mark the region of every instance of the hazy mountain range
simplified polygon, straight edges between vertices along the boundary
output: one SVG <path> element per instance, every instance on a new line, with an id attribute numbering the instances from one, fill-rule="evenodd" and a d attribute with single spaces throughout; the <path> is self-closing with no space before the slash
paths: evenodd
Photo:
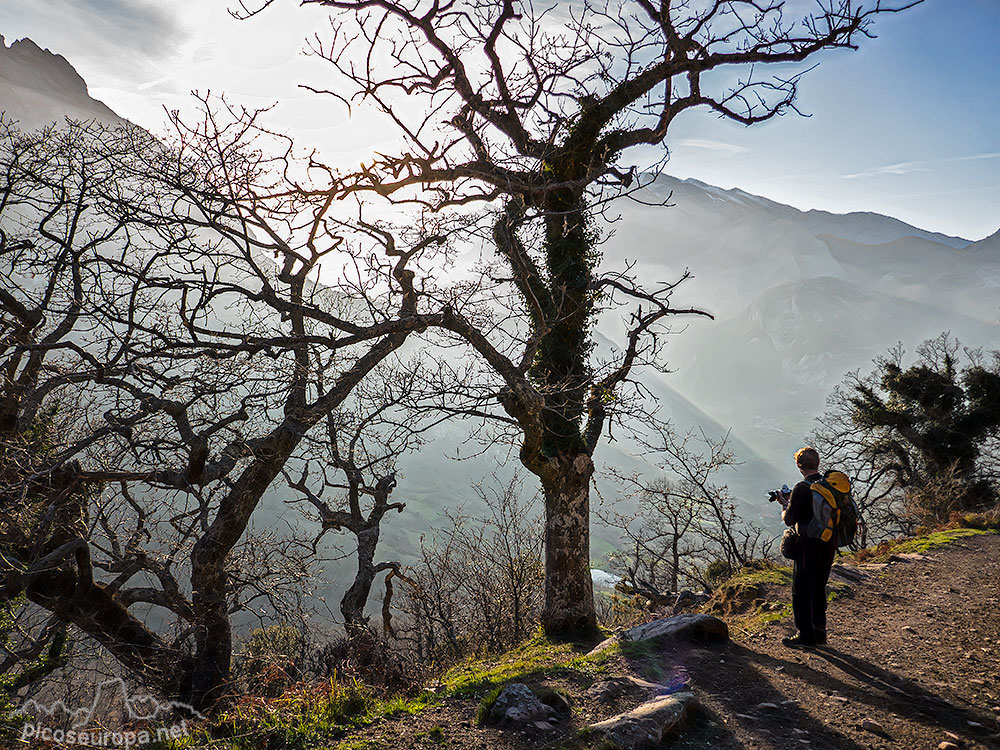
<path id="1" fill-rule="evenodd" d="M 687 266 L 696 277 L 678 294 L 685 304 L 700 306 L 715 315 L 715 322 L 696 319 L 670 344 L 670 365 L 677 370 L 663 382 L 765 459 L 787 473 L 790 455 L 814 425 L 832 388 L 851 370 L 869 368 L 873 357 L 901 341 L 909 350 L 948 329 L 968 346 L 1000 348 L 1000 232 L 978 242 L 924 231 L 893 218 L 870 213 L 832 214 L 822 211 L 802 211 L 738 190 L 723 190 L 695 181 L 660 177 L 642 198 L 647 202 L 671 196 L 669 209 L 624 204 L 617 234 L 607 245 L 608 256 L 636 258 L 639 277 L 668 280 Z"/>
<path id="2" fill-rule="evenodd" d="M 1000 233 L 977 242 L 925 231 L 892 218 L 870 213 L 839 215 L 817 210 L 803 211 L 737 190 L 725 190 L 695 181 L 661 176 L 645 190 L 611 209 L 622 217 L 603 249 L 609 266 L 628 258 L 642 280 L 673 281 L 688 267 L 695 276 L 677 291 L 676 305 L 702 307 L 716 318 L 679 320 L 667 352 L 672 375 L 648 374 L 644 385 L 660 400 L 662 412 L 683 429 L 699 427 L 715 437 L 731 431 L 732 444 L 746 465 L 726 479 L 745 504 L 763 510 L 765 490 L 796 477 L 789 457 L 813 428 L 830 391 L 850 370 L 869 367 L 872 358 L 900 341 L 909 348 L 948 329 L 966 345 L 1000 349 Z M 442 507 L 453 507 L 471 496 L 470 483 L 487 475 L 496 462 L 489 457 L 457 463 L 448 459 L 463 436 L 462 425 L 448 425 L 420 454 L 404 458 L 395 498 L 409 503 L 404 515 L 388 517 L 383 538 L 386 555 L 408 557 L 421 533 L 433 527 Z M 23 39 L 7 47 L 0 36 L 0 109 L 29 129 L 66 116 L 115 123 L 122 119 L 88 95 L 86 83 L 65 59 Z M 600 447 L 597 464 L 641 465 L 626 441 Z M 618 338 L 612 320 L 600 322 L 596 334 L 600 346 L 610 347 Z M 271 513 L 281 512 L 276 498 Z"/>

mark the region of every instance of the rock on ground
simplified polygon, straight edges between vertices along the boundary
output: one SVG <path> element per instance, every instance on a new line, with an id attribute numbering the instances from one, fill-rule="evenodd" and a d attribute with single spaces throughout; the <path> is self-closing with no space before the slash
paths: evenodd
<path id="1" fill-rule="evenodd" d="M 600 652 L 615 643 L 624 642 L 652 642 L 668 639 L 679 639 L 696 643 L 722 643 L 729 640 L 728 626 L 724 621 L 711 615 L 690 613 L 660 619 L 631 628 L 602 642 L 591 653 Z"/>
<path id="2" fill-rule="evenodd" d="M 645 703 L 630 711 L 591 725 L 591 729 L 601 733 L 607 741 L 620 750 L 639 750 L 657 747 L 665 737 L 677 731 L 686 720 L 698 711 L 700 704 L 693 693 L 686 692 L 657 698 Z"/>
<path id="3" fill-rule="evenodd" d="M 490 718 L 500 726 L 505 727 L 526 725 L 536 721 L 542 721 L 552 716 L 556 713 L 553 708 L 540 701 L 530 688 L 522 683 L 512 683 L 504 688 L 497 698 L 490 710 Z"/>

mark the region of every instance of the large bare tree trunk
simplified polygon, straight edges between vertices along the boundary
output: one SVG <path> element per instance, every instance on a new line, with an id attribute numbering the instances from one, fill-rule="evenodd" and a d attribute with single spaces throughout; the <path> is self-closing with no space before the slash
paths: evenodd
<path id="1" fill-rule="evenodd" d="M 229 494 L 223 499 L 216 515 L 207 532 L 195 543 L 191 556 L 192 603 L 198 629 L 195 636 L 195 668 L 192 682 L 191 701 L 196 708 L 212 706 L 224 695 L 230 677 L 233 638 L 229 612 L 229 579 L 225 567 L 229 554 L 242 536 L 265 490 L 276 477 L 300 440 L 294 430 L 278 428 L 270 440 L 261 445 L 259 459 L 248 467 Z"/>
<path id="2" fill-rule="evenodd" d="M 540 454 L 532 457 L 542 482 L 545 501 L 545 604 L 542 617 L 543 628 L 548 635 L 584 635 L 596 631 L 596 616 L 590 567 L 590 517 L 589 494 L 594 467 L 581 427 L 591 378 L 589 355 L 591 347 L 590 326 L 592 313 L 593 243 L 587 232 L 587 205 L 580 191 L 561 189 L 549 191 L 545 206 L 545 253 L 549 285 L 549 309 L 531 377 L 545 396 L 546 407 L 541 414 Z M 555 180 L 570 182 L 578 165 L 569 157 L 553 162 Z"/>
<path id="3" fill-rule="evenodd" d="M 545 633 L 553 635 L 587 634 L 596 630 L 596 619 L 590 563 L 590 538 L 589 529 L 590 515 L 589 492 L 594 466 L 590 457 L 583 452 L 574 456 L 561 457 L 550 464 L 551 472 L 542 480 L 545 503 L 545 599 L 542 622 Z"/>

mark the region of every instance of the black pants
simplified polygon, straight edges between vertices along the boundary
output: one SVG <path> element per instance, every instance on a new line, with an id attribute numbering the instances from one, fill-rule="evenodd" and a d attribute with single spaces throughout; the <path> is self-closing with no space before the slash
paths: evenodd
<path id="1" fill-rule="evenodd" d="M 798 558 L 794 559 L 792 585 L 792 602 L 795 625 L 804 641 L 813 642 L 826 637 L 826 609 L 827 605 L 826 586 L 836 552 L 836 545 L 819 540 L 802 537 Z"/>

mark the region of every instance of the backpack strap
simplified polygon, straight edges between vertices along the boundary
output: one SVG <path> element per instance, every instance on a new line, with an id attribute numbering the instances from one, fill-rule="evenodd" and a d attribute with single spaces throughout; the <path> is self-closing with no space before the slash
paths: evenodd
<path id="1" fill-rule="evenodd" d="M 833 493 L 829 486 L 826 483 L 824 479 L 820 479 L 810 485 L 812 490 L 818 492 L 833 509 L 837 509 L 838 505 Z"/>
<path id="2" fill-rule="evenodd" d="M 828 521 L 820 536 L 821 541 L 827 542 L 831 540 L 839 523 L 840 511 L 837 500 L 825 477 L 810 484 L 810 488 L 815 492 L 819 494 L 831 508 L 831 513 Z"/>

